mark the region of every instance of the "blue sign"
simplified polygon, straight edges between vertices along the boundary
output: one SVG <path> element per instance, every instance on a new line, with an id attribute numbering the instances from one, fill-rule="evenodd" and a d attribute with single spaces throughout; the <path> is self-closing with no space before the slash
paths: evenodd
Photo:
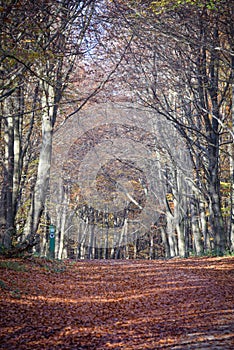
<path id="1" fill-rule="evenodd" d="M 50 225 L 49 228 L 49 236 L 50 240 L 49 245 L 49 253 L 52 258 L 54 258 L 55 252 L 55 237 L 56 227 L 54 225 Z"/>

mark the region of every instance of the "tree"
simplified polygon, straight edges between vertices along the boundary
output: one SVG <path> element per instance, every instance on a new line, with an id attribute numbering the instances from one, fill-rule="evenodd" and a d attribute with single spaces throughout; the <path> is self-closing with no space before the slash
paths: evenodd
<path id="1" fill-rule="evenodd" d="M 50 167 L 53 131 L 58 113 L 58 108 L 75 64 L 83 53 L 85 33 L 87 32 L 94 9 L 95 1 L 64 1 L 58 2 L 41 0 L 36 4 L 32 1 L 6 1 L 1 8 L 2 23 L 1 30 L 2 37 L 1 50 L 1 71 L 4 75 L 1 89 L 2 107 L 3 115 L 0 123 L 4 126 L 1 130 L 5 137 L 5 151 L 3 151 L 3 168 L 1 206 L 2 241 L 5 248 L 10 249 L 14 243 L 14 238 L 21 237 L 20 250 L 33 245 L 39 239 L 36 234 L 41 215 L 43 211 L 48 184 Z M 30 153 L 30 147 L 33 143 L 34 132 L 41 126 L 42 130 L 41 139 L 36 135 L 38 148 L 34 162 L 38 156 L 38 167 L 34 165 L 37 175 L 30 178 L 29 168 L 32 160 Z M 31 181 L 31 199 L 25 187 L 25 178 Z M 24 221 L 19 224 L 17 214 L 22 216 L 23 208 L 25 212 Z M 28 96 L 29 90 L 34 91 L 34 98 Z"/>
<path id="2" fill-rule="evenodd" d="M 228 124 L 230 117 L 229 113 L 231 104 L 230 92 L 231 80 L 230 56 L 216 49 L 221 45 L 230 49 L 231 29 L 232 25 L 230 19 L 231 6 L 227 1 L 205 2 L 204 4 L 198 1 L 195 6 L 188 1 L 182 2 L 173 2 L 173 7 L 167 6 L 169 2 L 143 2 L 139 4 L 115 2 L 130 31 L 134 32 L 136 38 L 131 53 L 132 60 L 127 57 L 126 62 L 135 62 L 135 66 L 126 64 L 131 79 L 130 83 L 140 101 L 155 110 L 173 123 L 187 143 L 194 160 L 195 181 L 197 188 L 205 199 L 209 208 L 209 222 L 217 254 L 222 253 L 227 246 L 227 238 L 224 227 L 221 205 L 220 178 L 220 165 L 224 158 L 222 142 L 223 134 L 228 129 L 229 137 L 225 142 L 233 142 Z M 138 79 L 134 80 L 136 69 L 138 73 Z"/>

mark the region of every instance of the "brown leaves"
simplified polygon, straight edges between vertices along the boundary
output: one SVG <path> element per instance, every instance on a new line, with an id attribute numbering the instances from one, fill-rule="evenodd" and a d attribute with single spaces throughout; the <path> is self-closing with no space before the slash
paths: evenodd
<path id="1" fill-rule="evenodd" d="M 197 349 L 210 348 L 231 349 L 234 338 L 234 321 L 233 268 L 234 258 L 203 258 L 201 259 L 175 259 L 167 261 L 119 261 L 115 260 L 103 261 L 87 261 L 59 263 L 48 262 L 40 259 L 36 260 L 16 261 L 6 268 L 6 261 L 0 261 L 0 303 L 1 325 L 0 349 L 137 349 L 157 349 L 161 348 L 180 349 Z M 17 268 L 18 264 L 24 268 Z M 14 269 L 8 268 L 14 265 Z"/>

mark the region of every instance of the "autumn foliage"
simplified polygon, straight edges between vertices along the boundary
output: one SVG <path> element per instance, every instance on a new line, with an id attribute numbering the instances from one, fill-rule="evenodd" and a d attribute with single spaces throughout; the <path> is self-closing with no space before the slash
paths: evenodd
<path id="1" fill-rule="evenodd" d="M 232 349 L 234 342 L 234 296 L 233 292 L 234 282 L 233 266 L 234 258 L 206 258 L 177 259 L 152 261 L 138 260 L 105 260 L 56 262 L 45 259 L 34 259 L 0 260 L 0 349 L 135 349 Z"/>

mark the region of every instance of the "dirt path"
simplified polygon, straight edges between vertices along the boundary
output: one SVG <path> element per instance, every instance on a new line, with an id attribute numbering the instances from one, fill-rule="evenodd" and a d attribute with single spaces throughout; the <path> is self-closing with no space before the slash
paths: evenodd
<path id="1" fill-rule="evenodd" d="M 10 261 L 0 260 L 0 349 L 52 349 L 67 349 L 71 350 L 88 349 L 102 350 L 115 349 L 135 350 L 152 349 L 234 349 L 234 258 L 203 258 L 201 259 L 176 259 L 165 261 L 93 261 L 54 263 L 39 259 Z"/>

